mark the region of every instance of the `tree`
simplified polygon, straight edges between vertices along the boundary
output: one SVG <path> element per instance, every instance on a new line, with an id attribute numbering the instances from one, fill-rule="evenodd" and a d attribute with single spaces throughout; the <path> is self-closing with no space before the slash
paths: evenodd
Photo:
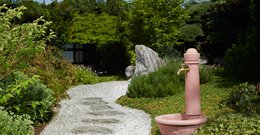
<path id="1" fill-rule="evenodd" d="M 129 19 L 130 39 L 134 44 L 144 44 L 149 46 L 158 51 L 166 46 L 171 46 L 178 44 L 176 37 L 178 33 L 177 29 L 184 20 L 188 18 L 187 12 L 181 5 L 183 1 L 181 0 L 135 0 L 132 4 L 132 10 L 128 14 Z"/>
<path id="2" fill-rule="evenodd" d="M 101 45 L 118 42 L 120 39 L 119 34 L 120 34 L 118 30 L 117 29 L 117 24 L 118 22 L 117 17 L 113 16 L 109 16 L 109 15 L 105 13 L 99 14 L 92 14 L 88 13 L 88 14 L 81 15 L 77 15 L 73 20 L 73 24 L 69 27 L 68 32 L 68 42 L 72 43 L 85 44 L 95 44 L 100 46 Z"/>

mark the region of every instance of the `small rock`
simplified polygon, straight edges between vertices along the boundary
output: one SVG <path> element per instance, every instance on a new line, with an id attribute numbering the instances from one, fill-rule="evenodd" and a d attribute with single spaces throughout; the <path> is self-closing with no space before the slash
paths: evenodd
<path id="1" fill-rule="evenodd" d="M 125 74 L 127 78 L 130 78 L 134 76 L 135 70 L 135 66 L 128 66 L 125 70 Z"/>

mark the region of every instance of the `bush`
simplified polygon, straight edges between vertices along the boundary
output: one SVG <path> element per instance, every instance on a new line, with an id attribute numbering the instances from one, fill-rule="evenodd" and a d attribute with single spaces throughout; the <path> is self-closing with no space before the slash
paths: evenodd
<path id="1" fill-rule="evenodd" d="M 5 112 L 1 106 L 0 108 L 0 134 L 3 135 L 32 135 L 34 134 L 33 127 L 30 125 L 34 123 L 33 122 L 29 120 L 26 116 L 20 116 L 12 114 L 9 114 L 6 110 Z"/>
<path id="2" fill-rule="evenodd" d="M 92 69 L 87 68 L 84 66 L 77 66 L 76 69 L 76 75 L 75 73 L 77 81 L 82 84 L 92 84 L 97 82 L 98 81 L 96 75 L 90 70 Z"/>
<path id="3" fill-rule="evenodd" d="M 198 130 L 199 131 L 195 134 L 202 135 L 208 134 L 225 135 L 256 135 L 260 134 L 260 115 L 255 115 L 251 117 L 245 116 L 241 114 L 224 114 L 226 115 L 221 115 L 218 117 L 211 120 L 213 121 L 209 121 L 207 125 L 204 127 Z"/>
<path id="4" fill-rule="evenodd" d="M 178 77 L 177 72 L 180 67 L 180 62 L 170 62 L 165 66 L 164 66 L 157 71 L 155 72 L 150 73 L 146 75 L 141 76 L 137 76 L 133 78 L 128 88 L 127 96 L 132 98 L 137 97 L 154 97 L 152 98 L 158 97 L 162 97 L 171 96 L 175 94 L 179 93 L 184 90 L 184 76 L 179 76 Z"/>
<path id="5" fill-rule="evenodd" d="M 21 18 L 22 14 L 22 10 L 27 9 L 23 6 L 19 7 L 12 9 L 13 8 L 8 8 L 4 5 L 0 7 L 0 32 L 1 30 L 0 37 L 0 81 L 6 77 L 14 71 L 21 70 L 28 66 L 30 62 L 35 56 L 38 53 L 44 50 L 47 41 L 54 37 L 53 32 L 47 32 L 47 28 L 50 22 L 44 20 L 42 17 L 36 20 L 31 23 L 17 24 L 14 23 L 17 18 Z"/>
<path id="6" fill-rule="evenodd" d="M 260 112 L 260 97 L 258 94 L 257 96 L 256 90 L 254 85 L 250 85 L 247 83 L 242 83 L 238 85 L 233 87 L 232 91 L 229 97 L 229 98 L 223 103 L 227 105 L 231 108 L 237 111 L 238 112 L 240 112 L 248 114 L 259 112 Z"/>
<path id="7" fill-rule="evenodd" d="M 76 70 L 75 66 L 74 66 L 63 58 L 60 50 L 54 47 L 49 47 L 40 53 L 37 54 L 31 62 L 29 67 L 25 69 L 25 72 L 30 75 L 39 75 L 43 83 L 54 92 L 53 94 L 54 96 L 58 101 L 63 98 L 67 96 L 66 95 L 65 91 L 72 86 L 78 84 L 78 82 L 76 78 Z"/>
<path id="8" fill-rule="evenodd" d="M 225 64 L 225 70 L 226 74 L 231 76 L 235 78 L 243 81 L 259 81 L 260 79 L 260 60 L 259 62 L 260 54 L 259 52 L 260 50 L 259 42 L 260 44 L 259 36 L 255 36 L 260 34 L 260 29 L 259 27 L 255 27 L 243 34 L 242 33 L 237 45 L 235 45 L 227 51 L 224 58 Z"/>
<path id="9" fill-rule="evenodd" d="M 130 97 L 162 97 L 171 96 L 184 91 L 184 84 L 185 80 L 184 79 L 184 75 L 177 75 L 177 73 L 181 66 L 181 62 L 178 62 L 168 61 L 166 65 L 161 68 L 157 71 L 146 75 L 141 76 L 137 76 L 133 78 L 128 88 L 127 96 Z M 203 65 L 204 66 L 200 66 L 200 80 L 201 84 L 209 82 L 213 80 L 214 73 L 214 69 Z"/>
<path id="10" fill-rule="evenodd" d="M 5 110 L 14 112 L 14 113 L 19 115 L 28 114 L 34 122 L 41 122 L 48 119 L 49 115 L 50 117 L 51 107 L 53 106 L 54 100 L 51 90 L 46 87 L 38 78 L 37 76 L 34 76 L 30 78 L 22 73 L 23 72 L 14 72 L 0 83 L 0 106 L 4 106 Z"/>

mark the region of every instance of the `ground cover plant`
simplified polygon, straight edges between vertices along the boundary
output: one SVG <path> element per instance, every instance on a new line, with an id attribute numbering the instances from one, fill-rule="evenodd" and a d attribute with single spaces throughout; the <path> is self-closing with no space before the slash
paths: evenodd
<path id="1" fill-rule="evenodd" d="M 33 122 L 28 119 L 28 116 L 23 116 L 15 115 L 11 113 L 11 114 L 4 110 L 2 109 L 4 108 L 0 107 L 0 134 L 5 135 L 32 135 L 34 134 L 33 127 L 31 125 Z"/>

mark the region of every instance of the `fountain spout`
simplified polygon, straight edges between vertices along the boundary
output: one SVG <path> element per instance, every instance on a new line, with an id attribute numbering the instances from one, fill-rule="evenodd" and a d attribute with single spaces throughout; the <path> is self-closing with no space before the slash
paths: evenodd
<path id="1" fill-rule="evenodd" d="M 180 75 L 181 72 L 185 72 L 185 73 L 189 71 L 190 70 L 188 66 L 189 65 L 183 64 L 182 64 L 180 69 L 178 70 L 177 75 Z"/>

